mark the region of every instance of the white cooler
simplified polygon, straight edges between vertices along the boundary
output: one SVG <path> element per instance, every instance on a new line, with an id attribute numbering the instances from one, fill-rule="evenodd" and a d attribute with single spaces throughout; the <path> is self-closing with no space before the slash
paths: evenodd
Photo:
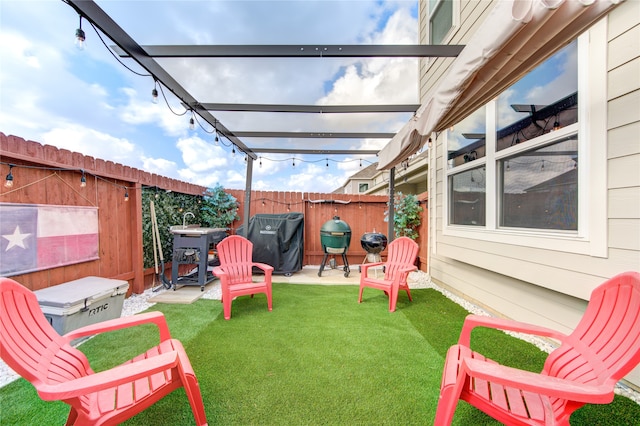
<path id="1" fill-rule="evenodd" d="M 62 335 L 81 327 L 111 319 L 120 318 L 124 300 L 130 284 L 126 281 L 90 276 L 34 292 L 46 318 L 57 332 Z"/>

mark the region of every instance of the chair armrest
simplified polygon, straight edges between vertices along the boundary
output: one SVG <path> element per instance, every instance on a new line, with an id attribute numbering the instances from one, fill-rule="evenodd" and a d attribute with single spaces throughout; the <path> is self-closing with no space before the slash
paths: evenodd
<path id="1" fill-rule="evenodd" d="M 223 275 L 227 275 L 227 274 L 221 266 L 215 266 L 217 267 L 213 267 L 212 271 L 215 276 L 219 277 Z"/>
<path id="2" fill-rule="evenodd" d="M 460 369 L 466 374 L 474 378 L 481 379 L 506 386 L 562 399 L 590 403 L 609 403 L 614 399 L 613 384 L 592 385 L 580 383 L 505 366 L 499 364 L 471 358 L 463 358 Z"/>
<path id="3" fill-rule="evenodd" d="M 65 382 L 51 385 L 40 383 L 34 383 L 40 397 L 44 400 L 62 400 L 70 398 L 82 396 L 87 394 L 131 382 L 174 367 L 178 364 L 179 355 L 177 351 L 173 351 L 141 360 L 121 365 L 114 368 Z"/>
<path id="4" fill-rule="evenodd" d="M 158 327 L 160 336 L 160 341 L 164 341 L 170 339 L 171 337 L 167 323 L 163 314 L 159 312 L 150 312 L 108 320 L 79 328 L 68 333 L 63 336 L 68 342 L 81 337 L 117 330 L 139 325 L 153 323 Z"/>
<path id="5" fill-rule="evenodd" d="M 273 266 L 263 263 L 261 263 L 253 262 L 252 265 L 253 266 L 257 267 L 266 273 L 269 272 L 273 272 L 274 268 Z"/>
<path id="6" fill-rule="evenodd" d="M 368 263 L 360 265 L 361 271 L 361 276 L 366 277 L 366 273 L 368 270 L 370 268 L 378 266 L 383 265 L 386 263 L 384 262 L 374 262 L 372 263 Z"/>
<path id="7" fill-rule="evenodd" d="M 476 327 L 480 326 L 484 327 L 529 334 L 540 336 L 553 338 L 562 342 L 568 337 L 560 332 L 544 327 L 506 319 L 474 315 L 468 315 L 465 319 L 458 342 L 459 344 L 470 347 L 470 343 L 471 331 Z"/>

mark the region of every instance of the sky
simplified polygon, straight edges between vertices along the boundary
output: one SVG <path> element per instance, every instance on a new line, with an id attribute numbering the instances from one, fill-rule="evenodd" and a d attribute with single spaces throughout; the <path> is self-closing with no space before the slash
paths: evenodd
<path id="1" fill-rule="evenodd" d="M 201 118 L 195 130 L 188 129 L 191 115 L 167 89 L 160 90 L 160 103 L 152 103 L 153 78 L 131 59 L 115 59 L 106 46 L 114 44 L 103 34 L 101 39 L 87 20 L 81 25 L 87 36 L 83 51 L 73 44 L 80 17 L 65 1 L 0 0 L 0 132 L 115 162 L 157 174 L 209 187 L 219 184 L 228 189 L 245 189 L 246 165 L 243 153 L 233 156 L 231 142 L 223 137 L 216 143 L 212 128 Z M 272 1 L 129 1 L 101 0 L 96 2 L 140 44 L 416 44 L 418 40 L 417 1 L 322 0 Z M 410 58 L 383 58 L 209 59 L 157 59 L 199 102 L 294 104 L 393 104 L 418 103 L 418 62 Z M 252 188 L 258 190 L 330 192 L 342 186 L 348 177 L 377 160 L 374 156 L 363 156 L 264 154 L 253 166 Z M 411 114 L 285 114 L 233 112 L 211 112 L 230 131 L 308 131 L 397 132 L 409 119 Z M 321 148 L 350 149 L 381 149 L 389 140 L 245 139 L 240 139 L 248 146 L 288 147 L 312 149 L 321 143 Z"/>

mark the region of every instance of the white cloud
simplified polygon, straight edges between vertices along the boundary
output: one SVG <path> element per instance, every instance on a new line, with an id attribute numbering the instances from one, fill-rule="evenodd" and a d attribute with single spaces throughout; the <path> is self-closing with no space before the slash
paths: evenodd
<path id="1" fill-rule="evenodd" d="M 2 24 L 0 31 L 0 97 L 0 131 L 160 174 L 207 186 L 219 183 L 241 189 L 245 187 L 246 169 L 241 155 L 231 159 L 228 147 L 215 147 L 212 135 L 188 132 L 189 113 L 178 117 L 167 106 L 161 96 L 158 106 L 151 103 L 152 78 L 133 74 L 114 59 L 85 20 L 88 47 L 80 53 L 73 45 L 73 33 L 78 24 L 77 12 L 60 1 L 30 1 L 27 7 L 20 1 L 0 1 Z M 147 2 L 100 2 L 101 7 L 142 44 L 188 44 L 193 42 L 219 44 L 342 44 L 413 43 L 417 41 L 417 21 L 408 11 L 416 2 L 355 1 L 281 2 L 179 2 L 160 2 L 149 8 Z M 201 102 L 283 103 L 392 103 L 417 102 L 417 66 L 416 61 L 384 58 L 367 60 L 316 58 L 286 60 L 275 58 L 252 60 L 207 60 L 159 59 L 160 63 L 176 74 L 175 78 Z M 242 113 L 216 113 L 217 117 L 231 130 L 396 131 L 407 121 L 404 116 L 279 114 L 271 116 Z M 330 191 L 340 186 L 349 174 L 357 172 L 356 164 L 330 162 L 329 171 L 324 162 L 299 164 L 293 169 L 290 161 L 271 161 L 264 158 L 262 168 L 255 161 L 253 187 L 257 189 Z M 332 143 L 333 147 L 379 149 L 388 141 L 380 140 L 306 140 L 276 141 L 277 147 L 306 148 Z M 166 87 L 164 91 L 174 112 L 181 114 L 185 109 Z M 140 68 L 132 59 L 122 59 L 128 66 L 140 72 Z M 269 154 L 264 157 L 280 159 L 292 156 Z M 268 143 L 264 141 L 249 141 L 247 145 Z M 380 26 L 391 12 L 387 25 Z M 233 17 L 232 25 L 225 17 Z M 324 157 L 310 156 L 307 160 Z"/>
<path id="2" fill-rule="evenodd" d="M 146 171 L 163 176 L 172 177 L 177 177 L 177 163 L 173 161 L 161 158 L 157 158 L 143 157 L 143 169 Z"/>
<path id="3" fill-rule="evenodd" d="M 225 150 L 218 146 L 206 142 L 196 135 L 188 138 L 182 138 L 177 141 L 176 146 L 182 155 L 182 159 L 187 168 L 196 173 L 200 173 L 209 171 L 213 169 L 220 169 L 228 166 L 229 162 L 227 158 L 228 154 Z"/>
<path id="4" fill-rule="evenodd" d="M 45 144 L 49 144 L 57 147 L 101 159 L 112 161 L 133 167 L 138 168 L 142 166 L 142 156 L 138 146 L 123 138 L 117 138 L 105 133 L 77 125 L 70 124 L 60 128 L 55 128 L 43 134 L 41 142 Z"/>

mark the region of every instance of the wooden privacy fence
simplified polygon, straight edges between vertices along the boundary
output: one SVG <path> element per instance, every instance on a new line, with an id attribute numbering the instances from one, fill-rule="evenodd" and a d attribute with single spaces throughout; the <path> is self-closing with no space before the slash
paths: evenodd
<path id="1" fill-rule="evenodd" d="M 153 284 L 154 270 L 143 268 L 142 209 L 142 187 L 147 186 L 189 195 L 202 195 L 206 188 L 142 171 L 134 168 L 11 136 L 0 133 L 0 173 L 4 178 L 9 172 L 9 164 L 14 178 L 13 187 L 0 186 L 0 203 L 93 207 L 98 208 L 99 259 L 17 275 L 11 277 L 34 291 L 91 275 L 126 280 L 130 283 L 130 292 L 140 293 Z M 320 265 L 324 253 L 320 241 L 320 227 L 336 215 L 350 225 L 352 236 L 347 260 L 354 267 L 364 262 L 366 254 L 360 244 L 360 238 L 366 232 L 376 231 L 387 235 L 388 224 L 384 221 L 388 198 L 384 196 L 263 191 L 251 191 L 249 215 L 299 212 L 304 215 L 304 265 Z M 420 257 L 422 270 L 426 261 L 426 212 L 420 239 L 421 252 Z M 240 216 L 244 215 L 245 190 L 225 190 L 238 200 Z M 232 226 L 232 233 L 243 224 L 244 216 Z"/>
<path id="2" fill-rule="evenodd" d="M 202 194 L 206 188 L 156 175 L 109 161 L 99 159 L 47 145 L 0 133 L 0 160 L 3 164 L 0 168 L 3 180 L 10 168 L 5 163 L 15 165 L 11 170 L 14 185 L 10 188 L 0 185 L 0 202 L 5 203 L 94 207 L 98 208 L 99 259 L 13 276 L 14 279 L 32 290 L 37 290 L 87 276 L 98 276 L 126 280 L 130 283 L 130 291 L 140 294 L 151 281 L 145 279 L 142 257 L 142 217 L 141 194 L 142 185 L 157 186 L 164 189 L 193 195 Z M 80 186 L 84 170 L 86 186 Z"/>
<path id="3" fill-rule="evenodd" d="M 359 264 L 363 262 L 366 252 L 361 248 L 360 239 L 365 232 L 380 232 L 387 235 L 388 224 L 385 220 L 388 198 L 384 196 L 379 196 L 351 194 L 334 194 L 262 191 L 251 191 L 251 198 L 250 217 L 259 214 L 274 214 L 292 212 L 301 212 L 304 216 L 304 265 L 320 265 L 324 254 L 320 240 L 320 229 L 324 223 L 337 216 L 351 227 L 351 242 L 347 254 L 349 264 Z M 245 192 L 240 190 L 228 190 L 239 202 L 241 216 L 244 210 Z M 242 220 L 233 223 L 232 227 L 236 229 L 242 225 Z M 338 255 L 338 263 L 342 264 L 341 257 Z"/>

